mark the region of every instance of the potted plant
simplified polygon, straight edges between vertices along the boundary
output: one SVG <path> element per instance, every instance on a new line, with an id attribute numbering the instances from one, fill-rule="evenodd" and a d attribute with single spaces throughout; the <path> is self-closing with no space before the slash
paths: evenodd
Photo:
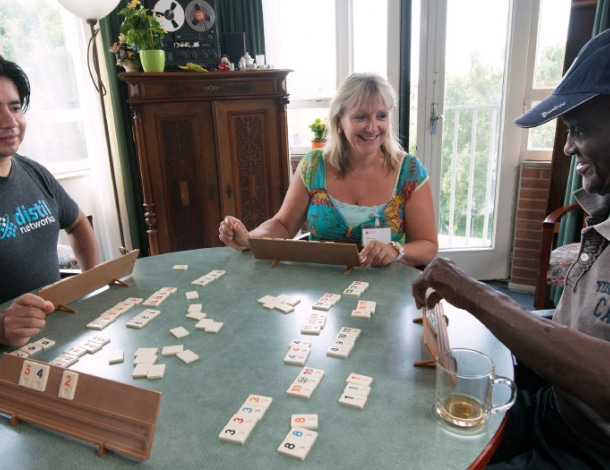
<path id="1" fill-rule="evenodd" d="M 121 9 L 118 13 L 125 18 L 120 27 L 120 32 L 125 38 L 125 42 L 135 49 L 139 52 L 141 62 L 145 72 L 163 72 L 165 64 L 165 51 L 161 49 L 162 45 L 162 39 L 166 33 L 157 19 L 158 14 L 156 14 L 144 7 L 139 0 L 132 0 L 127 6 Z"/>
<path id="2" fill-rule="evenodd" d="M 141 65 L 138 50 L 133 46 L 126 43 L 126 37 L 122 34 L 120 34 L 117 43 L 116 41 L 108 51 L 114 54 L 116 59 L 116 64 L 123 67 L 128 72 L 132 72 L 140 70 Z"/>
<path id="3" fill-rule="evenodd" d="M 314 138 L 312 141 L 312 148 L 319 148 L 324 147 L 328 134 L 328 130 L 326 122 L 326 119 L 323 120 L 317 117 L 314 122 L 309 125 L 310 130 L 314 133 Z"/>

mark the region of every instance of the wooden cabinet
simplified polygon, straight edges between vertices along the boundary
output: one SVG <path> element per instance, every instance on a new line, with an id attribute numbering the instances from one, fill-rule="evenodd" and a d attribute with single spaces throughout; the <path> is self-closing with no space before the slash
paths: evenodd
<path id="1" fill-rule="evenodd" d="M 286 106 L 288 102 L 286 83 L 287 70 L 256 70 L 252 71 L 199 73 L 185 72 L 143 73 L 120 73 L 119 78 L 127 83 L 141 181 L 145 223 L 152 255 L 204 247 L 220 246 L 218 230 L 221 219 L 227 214 L 240 218 L 250 230 L 275 214 L 280 207 L 288 187 L 290 175 L 287 133 Z"/>

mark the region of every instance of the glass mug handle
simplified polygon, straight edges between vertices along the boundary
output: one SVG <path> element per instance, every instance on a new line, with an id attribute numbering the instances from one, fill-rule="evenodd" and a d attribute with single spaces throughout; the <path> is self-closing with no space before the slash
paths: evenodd
<path id="1" fill-rule="evenodd" d="M 495 405 L 491 407 L 490 414 L 510 409 L 516 401 L 517 393 L 517 388 L 514 382 L 508 378 L 499 376 L 495 376 L 492 381 L 492 386 L 498 384 L 502 384 L 510 388 L 511 392 L 510 399 L 506 403 L 499 405 Z"/>

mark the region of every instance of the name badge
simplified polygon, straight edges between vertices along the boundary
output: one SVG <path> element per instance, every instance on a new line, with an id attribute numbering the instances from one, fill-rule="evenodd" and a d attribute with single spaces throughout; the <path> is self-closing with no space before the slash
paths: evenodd
<path id="1" fill-rule="evenodd" d="M 377 240 L 385 244 L 390 243 L 391 239 L 391 229 L 388 227 L 363 227 L 362 232 L 362 245 L 365 246 L 369 241 L 373 240 Z"/>

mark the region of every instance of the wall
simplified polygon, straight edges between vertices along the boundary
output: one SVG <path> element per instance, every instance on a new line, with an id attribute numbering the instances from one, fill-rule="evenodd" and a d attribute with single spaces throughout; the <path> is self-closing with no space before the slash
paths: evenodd
<path id="1" fill-rule="evenodd" d="M 551 163 L 540 161 L 524 161 L 520 166 L 518 194 L 513 241 L 511 272 L 509 286 L 511 290 L 530 293 L 534 293 L 539 264 L 540 248 L 542 228 L 542 223 L 546 215 L 547 200 L 551 177 Z"/>

